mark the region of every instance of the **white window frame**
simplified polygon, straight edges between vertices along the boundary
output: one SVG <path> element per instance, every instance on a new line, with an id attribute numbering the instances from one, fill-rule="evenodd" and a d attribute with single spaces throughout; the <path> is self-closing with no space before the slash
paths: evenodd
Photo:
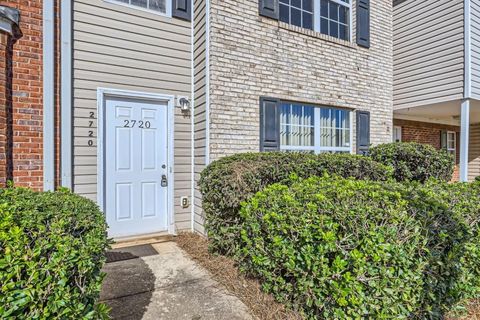
<path id="1" fill-rule="evenodd" d="M 312 152 L 312 150 L 315 154 L 319 154 L 323 152 L 337 152 L 354 153 L 353 146 L 353 112 L 350 110 L 343 109 L 331 107 L 306 104 L 292 102 L 282 101 L 281 104 L 285 103 L 290 104 L 297 104 L 306 107 L 314 107 L 314 146 L 294 146 L 282 145 L 280 142 L 280 151 L 294 151 L 298 152 L 303 151 Z M 346 147 L 325 147 L 320 145 L 321 137 L 320 125 L 321 119 L 321 109 L 341 110 L 349 112 L 349 123 L 348 128 L 350 136 L 349 143 L 350 146 Z"/>
<path id="2" fill-rule="evenodd" d="M 446 142 L 447 152 L 452 153 L 454 156 L 455 162 L 456 160 L 457 142 L 457 133 L 454 131 L 447 131 L 447 137 Z M 453 134 L 453 142 L 454 147 L 452 148 L 450 147 L 450 143 L 452 140 L 449 139 L 451 134 Z"/>
<path id="3" fill-rule="evenodd" d="M 402 142 L 402 127 L 400 126 L 394 126 L 392 138 L 392 140 L 395 144 L 395 142 Z M 399 137 L 397 137 L 396 133 L 399 133 Z M 397 138 L 399 138 L 398 141 L 397 140 Z"/>
<path id="4" fill-rule="evenodd" d="M 340 0 L 328 0 L 348 8 L 349 10 L 349 38 L 348 40 L 344 40 L 339 38 L 338 39 L 342 41 L 353 42 L 353 0 L 349 0 L 348 4 Z M 320 32 L 320 25 L 321 21 L 320 12 L 320 0 L 313 0 L 314 2 L 314 31 L 321 33 Z"/>
<path id="5" fill-rule="evenodd" d="M 147 8 L 144 8 L 140 6 L 129 4 L 131 3 L 125 3 L 120 1 L 114 0 L 104 0 L 104 2 L 105 2 L 133 9 L 158 15 L 170 18 L 172 17 L 172 1 L 168 0 L 166 0 L 166 11 L 167 12 L 163 13 L 159 11 Z M 149 1 L 147 1 L 147 5 L 149 5 Z"/>
<path id="6" fill-rule="evenodd" d="M 287 0 L 289 1 L 289 4 L 287 5 L 279 1 L 279 11 L 280 9 L 281 5 L 286 6 L 289 8 L 289 24 L 292 25 L 293 25 L 291 22 L 291 11 L 292 7 L 300 11 L 301 11 L 302 16 L 301 17 L 302 25 L 303 23 L 303 13 L 310 13 L 310 12 L 301 8 L 296 7 L 291 4 L 291 0 Z M 313 5 L 311 15 L 312 13 L 312 27 L 314 27 L 315 21 L 315 5 L 314 7 Z M 321 1 L 319 0 L 312 0 L 313 2 L 317 1 Z M 302 27 L 302 28 L 303 28 L 310 30 L 304 27 Z"/>

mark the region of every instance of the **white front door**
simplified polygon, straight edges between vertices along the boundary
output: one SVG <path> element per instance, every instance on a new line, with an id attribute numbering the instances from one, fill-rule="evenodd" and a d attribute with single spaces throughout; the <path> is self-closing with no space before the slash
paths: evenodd
<path id="1" fill-rule="evenodd" d="M 105 145 L 104 149 L 105 169 L 105 208 L 109 230 L 109 235 L 113 237 L 121 237 L 168 231 L 168 167 L 168 102 L 162 103 L 154 103 L 125 99 L 106 99 L 105 110 Z"/>

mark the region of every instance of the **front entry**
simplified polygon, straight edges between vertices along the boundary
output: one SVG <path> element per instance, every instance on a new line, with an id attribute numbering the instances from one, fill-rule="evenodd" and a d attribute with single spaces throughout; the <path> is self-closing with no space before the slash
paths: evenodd
<path id="1" fill-rule="evenodd" d="M 118 238 L 160 232 L 168 230 L 168 170 L 169 166 L 168 129 L 168 102 L 144 102 L 136 100 L 111 98 L 106 100 L 105 107 L 105 144 L 104 148 L 105 188 L 105 208 L 107 220 L 109 227 L 109 236 Z"/>

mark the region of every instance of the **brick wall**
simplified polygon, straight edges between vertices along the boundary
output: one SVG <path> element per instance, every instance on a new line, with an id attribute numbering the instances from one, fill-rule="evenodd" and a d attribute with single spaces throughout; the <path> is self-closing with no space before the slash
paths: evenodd
<path id="1" fill-rule="evenodd" d="M 301 29 L 258 15 L 258 0 L 211 0 L 210 59 L 210 147 L 212 160 L 225 155 L 240 152 L 259 150 L 259 96 L 267 96 L 308 103 L 371 111 L 371 137 L 374 144 L 391 141 L 392 117 L 392 83 L 393 79 L 392 52 L 392 2 L 388 0 L 375 1 L 371 8 L 371 49 L 365 49 L 357 46 L 354 38 L 352 43 L 339 40 L 312 31 Z M 353 27 L 353 38 L 356 33 Z"/>
<path id="2" fill-rule="evenodd" d="M 19 9 L 21 15 L 20 22 L 20 29 L 23 35 L 14 44 L 10 54 L 12 67 L 11 79 L 12 83 L 12 99 L 11 121 L 13 134 L 12 139 L 12 178 L 16 186 L 23 186 L 41 189 L 43 185 L 42 156 L 43 141 L 42 126 L 43 122 L 42 117 L 43 102 L 42 95 L 43 86 L 42 81 L 42 1 L 32 1 L 19 0 L 15 1 L 0 1 L 0 5 L 10 6 Z"/>
<path id="3" fill-rule="evenodd" d="M 402 142 L 414 142 L 431 145 L 437 149 L 441 149 L 441 131 L 452 131 L 457 133 L 456 156 L 456 165 L 453 180 L 458 182 L 459 178 L 459 170 L 458 165 L 460 157 L 460 126 L 454 126 L 441 124 L 396 119 L 394 119 L 394 126 L 402 126 Z"/>
<path id="4" fill-rule="evenodd" d="M 7 179 L 7 152 L 8 148 L 7 146 L 8 142 L 7 135 L 7 97 L 9 94 L 9 86 L 7 74 L 7 69 L 8 59 L 7 55 L 9 51 L 8 49 L 10 38 L 6 33 L 0 33 L 0 105 L 0 185 L 1 187 L 5 186 Z"/>
<path id="5" fill-rule="evenodd" d="M 7 168 L 6 179 L 13 180 L 15 185 L 29 187 L 39 190 L 43 188 L 43 35 L 43 1 L 39 0 L 26 1 L 22 0 L 0 1 L 0 5 L 6 6 L 18 9 L 20 13 L 20 23 L 19 28 L 21 33 L 17 40 L 9 48 L 1 47 L 2 55 L 9 65 L 6 75 L 6 81 L 11 87 L 9 92 L 10 96 L 6 96 L 4 101 L 0 96 L 0 102 L 2 106 L 6 106 L 10 108 L 6 113 L 7 120 L 5 124 L 2 123 L 2 113 L 0 109 L 0 172 L 6 172 L 2 169 L 2 135 L 5 130 L 10 129 L 6 136 L 10 144 L 5 161 Z M 59 183 L 59 129 L 60 110 L 59 106 L 60 60 L 59 21 L 60 17 L 59 0 L 54 2 L 56 7 L 56 50 L 55 54 L 56 64 L 55 76 L 56 82 L 55 88 L 56 126 L 55 136 L 56 140 L 56 182 Z M 0 69 L 4 62 L 0 58 Z M 2 182 L 2 174 L 0 173 L 0 185 Z"/>

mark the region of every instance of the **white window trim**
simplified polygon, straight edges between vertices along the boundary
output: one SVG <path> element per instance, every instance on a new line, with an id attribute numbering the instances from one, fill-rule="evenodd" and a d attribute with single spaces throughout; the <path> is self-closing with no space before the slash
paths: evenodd
<path id="1" fill-rule="evenodd" d="M 347 110 L 338 108 L 323 106 L 325 107 L 319 106 L 299 103 L 299 105 L 310 107 L 314 107 L 314 131 L 315 135 L 314 140 L 314 146 L 296 146 L 280 145 L 280 151 L 312 151 L 316 154 L 319 154 L 323 152 L 347 152 L 352 154 L 354 153 L 353 144 L 353 114 L 352 110 Z M 349 120 L 348 129 L 350 136 L 349 142 L 350 146 L 348 147 L 328 147 L 320 146 L 321 137 L 320 126 L 321 110 L 322 108 L 327 109 L 349 111 Z M 289 101 L 284 103 L 290 103 Z"/>
<path id="2" fill-rule="evenodd" d="M 350 0 L 348 4 L 342 1 L 338 0 L 329 0 L 343 6 L 347 7 L 349 10 L 349 39 L 345 40 L 338 38 L 339 40 L 348 42 L 353 43 L 353 0 Z M 320 33 L 320 0 L 313 0 L 314 2 L 314 8 L 313 19 L 314 31 Z"/>
<path id="3" fill-rule="evenodd" d="M 136 10 L 137 10 L 158 15 L 170 18 L 172 17 L 172 1 L 168 0 L 166 0 L 166 13 L 164 13 L 154 10 L 138 6 L 125 3 L 120 1 L 114 0 L 102 0 L 105 2 L 113 4 L 118 5 Z"/>
<path id="4" fill-rule="evenodd" d="M 457 142 L 457 133 L 453 131 L 447 131 L 447 151 L 453 151 L 456 158 Z M 452 148 L 449 147 L 449 142 L 452 140 L 449 140 L 450 133 L 451 134 L 453 134 L 454 138 L 453 143 L 454 141 L 454 147 Z"/>
<path id="5" fill-rule="evenodd" d="M 402 127 L 400 126 L 394 126 L 393 134 L 392 136 L 392 140 L 394 143 L 397 142 L 396 138 L 397 138 L 395 134 L 397 129 L 400 134 L 400 138 L 398 142 L 402 142 L 403 138 L 402 140 Z"/>

